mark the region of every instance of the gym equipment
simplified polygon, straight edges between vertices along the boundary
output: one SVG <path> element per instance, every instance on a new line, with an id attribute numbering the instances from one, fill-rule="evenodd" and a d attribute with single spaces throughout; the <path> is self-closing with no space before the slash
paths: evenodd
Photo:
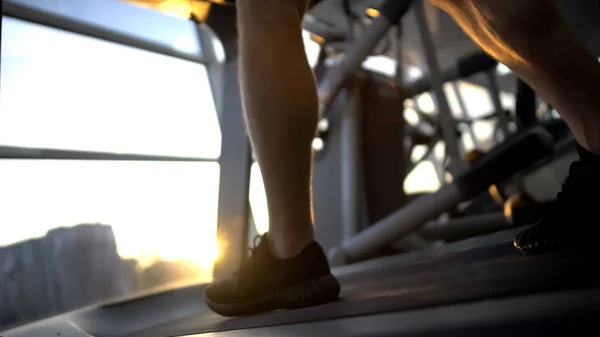
<path id="1" fill-rule="evenodd" d="M 476 53 L 460 59 L 456 62 L 455 66 L 441 71 L 441 77 L 444 83 L 449 82 L 468 77 L 481 72 L 491 69 L 495 69 L 498 63 L 497 61 L 488 55 L 483 53 Z M 415 82 L 406 84 L 403 89 L 405 90 L 407 97 L 411 97 L 432 90 L 432 82 L 430 77 L 422 77 L 421 79 L 415 81 Z"/>
<path id="2" fill-rule="evenodd" d="M 340 65 L 329 71 L 319 86 L 319 91 L 320 103 L 322 107 L 322 113 L 326 113 L 330 105 L 337 96 L 350 77 L 353 76 L 360 67 L 362 63 L 371 53 L 375 46 L 392 26 L 408 11 L 411 0 L 387 0 L 380 8 L 381 15 L 372 21 L 371 25 L 367 28 L 360 40 L 359 40 L 349 48 L 343 61 Z"/>
<path id="3" fill-rule="evenodd" d="M 468 113 L 466 105 L 463 99 L 463 97 L 459 87 L 456 82 L 452 82 L 452 86 L 453 90 L 458 102 L 461 116 L 461 119 L 468 120 Z M 471 140 L 474 147 L 477 148 L 479 143 L 477 138 L 473 130 L 471 123 L 465 123 Z M 470 162 L 476 158 L 472 158 L 472 155 L 476 154 L 475 150 L 470 152 L 471 156 L 470 157 L 468 152 L 465 156 L 465 161 Z"/>
<path id="4" fill-rule="evenodd" d="M 534 128 L 509 139 L 488 153 L 460 176 L 451 184 L 444 186 L 434 194 L 426 196 L 415 201 L 349 239 L 343 241 L 340 247 L 334 248 L 330 251 L 331 262 L 335 265 L 339 265 L 364 258 L 393 241 L 397 240 L 424 225 L 426 221 L 434 218 L 453 207 L 460 202 L 467 200 L 486 190 L 490 185 L 508 178 L 535 163 L 539 160 L 550 155 L 554 147 L 553 137 L 544 128 Z"/>
<path id="5" fill-rule="evenodd" d="M 460 240 L 501 231 L 509 229 L 533 224 L 539 220 L 544 212 L 554 205 L 554 201 L 549 202 L 537 203 L 529 196 L 525 193 L 518 193 L 509 197 L 503 206 L 503 212 L 487 212 L 476 215 L 464 216 L 451 219 L 443 223 L 433 222 L 427 224 L 417 233 L 423 238 L 431 241 L 438 240 L 443 240 L 448 242 Z"/>
<path id="6" fill-rule="evenodd" d="M 589 261 L 579 260 L 567 254 L 550 254 L 533 259 L 516 254 L 512 247 L 512 239 L 516 231 L 512 230 L 488 236 L 450 244 L 444 246 L 381 259 L 342 268 L 334 271 L 341 283 L 343 291 L 341 300 L 316 307 L 267 313 L 261 315 L 231 319 L 219 316 L 208 309 L 201 300 L 204 285 L 187 287 L 141 297 L 136 297 L 90 307 L 2 333 L 4 337 L 22 337 L 54 335 L 81 337 L 104 336 L 155 337 L 211 334 L 217 337 L 252 336 L 351 336 L 360 337 L 405 335 L 419 337 L 458 336 L 533 336 L 594 329 L 600 309 L 600 278 L 589 265 Z"/>
<path id="7" fill-rule="evenodd" d="M 517 85 L 516 102 L 515 113 L 519 127 L 522 129 L 525 129 L 534 126 L 536 121 L 536 95 L 532 88 L 525 82 L 521 79 L 517 79 Z"/>
<path id="8" fill-rule="evenodd" d="M 355 90 L 355 94 L 350 95 L 348 104 L 343 116 L 340 127 L 341 141 L 341 157 L 342 167 L 341 176 L 342 188 L 341 192 L 342 198 L 342 219 L 346 225 L 343 228 L 343 238 L 349 238 L 359 232 L 362 227 L 359 214 L 360 214 L 361 204 L 360 196 L 364 190 L 361 187 L 361 178 L 363 175 L 362 151 L 356 150 L 362 147 L 360 134 L 362 126 L 361 116 L 359 112 L 361 108 L 359 101 L 361 94 L 357 91 L 361 89 L 356 85 L 351 90 Z"/>
<path id="9" fill-rule="evenodd" d="M 497 213 L 488 213 L 472 216 L 468 216 L 452 219 L 442 224 L 434 222 L 426 225 L 419 233 L 422 237 L 428 240 L 438 240 L 453 241 L 491 233 L 511 228 L 511 225 L 503 213 L 499 212 Z"/>
<path id="10" fill-rule="evenodd" d="M 156 337 L 210 333 L 215 336 L 353 336 L 357 337 L 406 335 L 427 337 L 455 335 L 465 336 L 529 336 L 553 334 L 570 334 L 574 331 L 596 328 L 595 322 L 600 312 L 600 279 L 590 266 L 592 262 L 579 259 L 564 253 L 528 258 L 516 254 L 510 245 L 517 229 L 390 257 L 350 265 L 335 270 L 344 288 L 343 300 L 317 307 L 232 319 L 220 317 L 210 311 L 201 300 L 204 285 L 193 286 L 96 305 L 1 333 L 4 337 L 25 337 L 51 334 L 76 337 L 105 336 Z M 503 213 L 482 214 L 475 218 L 451 219 L 438 228 L 420 227 L 446 209 L 455 208 L 457 203 L 482 193 L 492 184 L 499 184 L 516 172 L 526 172 L 564 151 L 573 149 L 574 143 L 561 142 L 548 154 L 559 137 L 534 129 L 511 138 L 504 144 L 472 161 L 472 167 L 436 193 L 422 196 L 408 206 L 350 239 L 347 260 L 359 259 L 386 242 L 413 232 L 430 239 L 456 240 L 506 228 L 511 225 Z M 512 227 L 537 218 L 546 208 L 553 207 L 553 202 L 519 206 L 516 198 L 508 197 Z M 9 154 L 9 158 L 72 158 L 72 152 L 30 149 Z M 343 121 L 349 141 L 345 154 L 347 163 L 356 162 L 358 157 L 354 145 L 361 136 L 356 132 L 356 119 Z M 125 43 L 135 40 L 126 36 L 105 34 L 93 27 L 87 27 L 85 32 L 114 42 Z M 436 80 L 428 82 L 430 91 L 434 86 L 439 94 L 440 84 L 466 75 L 449 76 L 443 71 L 435 74 Z M 166 54 L 177 55 L 173 50 L 142 42 L 137 46 Z M 96 153 L 90 159 L 124 160 L 124 156 Z M 343 172 L 345 180 L 355 177 L 357 169 Z M 350 192 L 345 206 L 355 203 L 356 192 Z M 137 157 L 130 160 L 161 160 L 153 157 Z M 372 247 L 364 244 L 375 239 L 379 240 Z M 349 110 L 347 116 L 356 118 L 356 111 Z M 435 71 L 435 57 L 430 57 L 430 64 Z M 59 25 L 57 20 L 38 23 Z M 18 10 L 13 1 L 4 3 Z M 376 27 L 380 32 L 386 22 L 382 22 Z M 453 131 L 446 131 L 445 136 L 455 136 Z M 349 185 L 351 191 L 357 191 L 356 185 Z M 350 65 L 361 63 L 356 59 Z"/>
<path id="11" fill-rule="evenodd" d="M 437 59 L 433 38 L 427 24 L 426 15 L 424 10 L 422 1 L 418 1 L 414 3 L 414 11 L 421 38 L 422 44 L 425 51 L 425 56 L 431 77 L 432 87 L 432 93 L 434 97 L 434 103 L 437 108 L 439 121 L 442 134 L 446 147 L 446 151 L 452 160 L 451 165 L 453 165 L 452 172 L 460 172 L 464 170 L 466 166 L 460 153 L 460 149 L 456 135 L 456 124 L 452 116 L 449 104 L 443 88 L 443 80 Z"/>
<path id="12" fill-rule="evenodd" d="M 500 98 L 500 92 L 497 81 L 495 75 L 495 70 L 488 70 L 485 72 L 488 82 L 489 93 L 495 110 L 498 118 L 498 123 L 497 127 L 500 129 L 503 139 L 508 138 L 511 133 L 508 126 L 508 118 L 502 105 Z"/>

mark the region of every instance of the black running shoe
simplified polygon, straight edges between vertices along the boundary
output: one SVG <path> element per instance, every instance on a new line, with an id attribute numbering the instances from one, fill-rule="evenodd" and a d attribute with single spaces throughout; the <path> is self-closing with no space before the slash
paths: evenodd
<path id="1" fill-rule="evenodd" d="M 600 188 L 600 157 L 578 146 L 578 151 L 580 155 L 580 160 L 573 163 L 570 167 L 568 176 L 557 196 L 555 207 L 545 214 L 542 219 L 532 226 L 517 235 L 514 240 L 514 246 L 520 252 L 526 255 L 534 255 L 548 253 L 568 249 L 587 250 L 589 245 L 593 243 L 598 224 L 591 219 L 597 219 L 597 212 L 600 208 L 600 199 L 598 195 Z"/>
<path id="2" fill-rule="evenodd" d="M 340 286 L 336 278 L 331 274 L 329 264 L 321 246 L 317 242 L 312 242 L 296 257 L 289 259 L 282 260 L 272 257 L 269 252 L 266 234 L 261 239 L 259 244 L 252 248 L 250 255 L 242 264 L 240 268 L 232 277 L 209 285 L 204 294 L 206 303 L 213 311 L 224 316 L 241 316 L 281 309 L 292 309 L 317 305 L 335 300 L 339 296 Z"/>

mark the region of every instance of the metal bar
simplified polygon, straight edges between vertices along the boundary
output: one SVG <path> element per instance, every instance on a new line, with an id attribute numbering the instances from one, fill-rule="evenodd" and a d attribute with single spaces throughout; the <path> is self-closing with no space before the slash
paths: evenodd
<path id="1" fill-rule="evenodd" d="M 414 235 L 410 235 L 399 241 L 391 244 L 390 247 L 396 250 L 399 250 L 403 252 L 407 252 L 426 249 L 432 247 L 433 243 L 423 238 L 420 235 L 416 234 Z"/>
<path id="2" fill-rule="evenodd" d="M 416 111 L 420 118 L 429 123 L 436 131 L 436 135 L 435 142 L 431 144 L 430 148 L 428 152 L 428 157 L 424 158 L 426 160 L 430 159 L 434 153 L 435 147 L 441 139 L 441 135 L 439 123 L 437 119 L 432 116 L 421 111 L 419 104 L 418 99 L 413 99 L 414 104 L 413 108 Z M 441 162 L 437 160 L 432 160 L 436 172 L 436 176 L 441 186 L 446 185 L 446 181 L 444 175 L 444 170 L 443 165 L 445 160 L 444 158 Z"/>
<path id="3" fill-rule="evenodd" d="M 404 81 L 404 65 L 402 45 L 402 34 L 403 36 L 402 20 L 399 20 L 396 24 L 396 46 L 395 50 L 396 60 L 396 65 L 395 84 L 398 86 L 402 85 Z"/>
<path id="4" fill-rule="evenodd" d="M 462 200 L 462 194 L 457 184 L 451 184 L 443 187 L 434 194 L 428 195 L 420 198 L 414 201 L 407 206 L 402 208 L 364 230 L 360 234 L 353 237 L 342 242 L 339 250 L 332 253 L 333 260 L 332 264 L 342 263 L 346 261 L 350 261 L 359 260 L 378 250 L 391 242 L 395 241 L 409 234 L 419 227 L 423 225 L 428 221 L 453 207 Z"/>
<path id="5" fill-rule="evenodd" d="M 340 127 L 341 167 L 341 180 L 342 236 L 343 240 L 350 238 L 359 232 L 361 227 L 360 214 L 361 207 L 360 196 L 360 182 L 362 181 L 361 168 L 362 168 L 361 149 L 362 140 L 361 133 L 361 119 L 360 88 L 357 84 L 345 90 L 348 103 L 342 116 Z"/>
<path id="6" fill-rule="evenodd" d="M 445 148 L 440 161 L 437 157 L 435 153 L 436 152 L 430 153 L 430 158 L 433 157 L 432 161 L 435 169 L 438 180 L 441 186 L 443 186 L 447 184 L 446 176 L 445 175 L 447 168 L 445 165 L 446 161 L 447 162 L 448 153 Z M 437 145 L 440 144 L 438 140 L 438 143 L 434 144 L 434 150 Z"/>
<path id="7" fill-rule="evenodd" d="M 496 111 L 498 119 L 498 125 L 503 135 L 504 139 L 508 138 L 510 131 L 508 127 L 508 119 L 502 105 L 500 97 L 500 90 L 496 78 L 495 71 L 491 70 L 487 70 L 486 74 L 488 81 L 488 86 L 490 97 L 492 101 L 494 107 L 494 111 Z"/>
<path id="8" fill-rule="evenodd" d="M 482 53 L 478 53 L 461 59 L 453 66 L 442 71 L 441 72 L 441 76 L 444 83 L 468 77 L 477 73 L 491 69 L 495 69 L 498 62 L 486 54 Z M 409 98 L 410 97 L 432 90 L 432 82 L 430 77 L 425 76 L 413 82 L 404 85 L 404 90 Z"/>
<path id="9" fill-rule="evenodd" d="M 491 112 L 493 113 L 486 114 L 473 119 L 468 119 L 460 118 L 456 119 L 457 123 L 460 123 L 471 124 L 478 121 L 486 120 L 490 120 L 496 118 L 497 114 L 496 112 Z"/>
<path id="10" fill-rule="evenodd" d="M 461 113 L 461 117 L 466 120 L 470 119 L 469 118 L 466 105 L 463 99 L 460 89 L 455 81 L 453 81 L 452 84 L 453 90 L 454 90 Z M 478 142 L 473 130 L 471 123 L 466 123 L 467 128 L 475 148 L 479 147 L 478 146 Z"/>
<path id="11" fill-rule="evenodd" d="M 220 57 L 215 49 L 215 44 L 221 42 L 213 42 L 218 40 L 218 38 L 214 31 L 208 26 L 196 21 L 194 23 L 197 36 L 200 45 L 207 62 L 206 66 L 210 84 L 212 96 L 214 101 L 216 110 L 219 116 L 221 115 L 223 102 L 223 92 L 224 86 L 223 67 L 224 59 L 218 59 Z"/>
<path id="12" fill-rule="evenodd" d="M 499 212 L 459 218 L 451 219 L 445 223 L 430 223 L 419 232 L 423 238 L 430 240 L 446 240 L 451 241 L 469 238 L 475 236 L 493 233 L 499 231 L 512 227 L 503 213 Z"/>
<path id="13" fill-rule="evenodd" d="M 198 158 L 188 157 L 164 156 L 133 154 L 127 154 L 103 152 L 67 150 L 36 148 L 32 148 L 9 146 L 0 146 L 0 159 L 29 159 L 52 160 L 91 160 L 114 161 L 161 161 L 184 162 L 214 162 L 215 159 Z"/>
<path id="14" fill-rule="evenodd" d="M 413 107 L 414 111 L 418 114 L 419 118 L 425 121 L 429 124 L 434 128 L 438 129 L 439 127 L 439 121 L 432 115 L 426 113 L 421 110 L 419 103 L 417 99 L 413 99 L 414 104 Z"/>
<path id="15" fill-rule="evenodd" d="M 542 159 L 530 167 L 520 173 L 524 174 L 522 175 L 527 175 L 547 165 L 551 162 L 571 153 L 575 153 L 577 150 L 577 142 L 574 137 L 570 136 L 565 139 L 561 140 L 555 147 L 551 156 Z"/>
<path id="16" fill-rule="evenodd" d="M 2 44 L 2 19 L 0 16 L 0 55 L 3 55 L 1 54 Z M 0 13 L 3 13 L 4 9 L 4 0 L 0 0 Z M 0 70 L 0 79 L 1 77 L 1 68 Z M 1 89 L 1 83 L 0 85 L 0 91 Z"/>
<path id="17" fill-rule="evenodd" d="M 423 4 L 423 0 L 417 0 L 414 5 L 415 15 L 425 53 L 433 88 L 432 93 L 434 97 L 434 101 L 437 105 L 442 135 L 446 145 L 446 150 L 451 157 L 454 173 L 461 172 L 466 166 L 462 157 L 456 134 L 456 125 L 451 112 L 443 86 L 444 85 L 437 59 L 434 42 L 426 20 Z"/>
<path id="18" fill-rule="evenodd" d="M 413 82 L 404 84 L 403 90 L 405 91 L 407 97 L 413 97 L 432 90 L 432 82 L 430 76 L 425 76 Z M 456 67 L 451 68 L 441 71 L 442 81 L 445 83 L 451 81 L 462 78 L 461 77 Z"/>
<path id="19" fill-rule="evenodd" d="M 413 169 L 423 161 L 428 159 L 435 149 L 436 144 L 437 144 L 440 139 L 440 137 L 439 136 L 432 139 L 429 144 L 427 144 L 428 148 L 425 154 L 420 158 L 416 161 L 411 163 L 406 172 L 406 176 L 407 175 L 412 172 Z"/>
<path id="20" fill-rule="evenodd" d="M 219 278 L 227 276 L 234 272 L 239 266 L 242 260 L 246 257 L 247 251 L 249 216 L 250 212 L 249 199 L 250 176 L 252 159 L 249 139 L 246 133 L 243 115 L 240 88 L 238 80 L 238 60 L 234 59 L 226 63 L 224 67 L 225 86 L 223 108 L 221 116 L 221 127 L 223 136 L 221 154 L 219 161 L 220 167 L 219 200 L 218 209 L 217 236 L 223 255 L 216 264 L 214 270 L 214 277 Z"/>
<path id="21" fill-rule="evenodd" d="M 554 147 L 554 142 L 551 136 L 543 128 L 534 128 L 509 139 L 495 148 L 470 167 L 468 171 L 455 178 L 453 183 L 444 186 L 435 193 L 418 198 L 406 206 L 396 211 L 355 236 L 343 242 L 340 247 L 334 248 L 330 253 L 332 264 L 341 264 L 362 259 L 396 241 L 416 230 L 428 221 L 453 208 L 459 203 L 480 194 L 492 184 L 504 181 L 519 172 L 529 167 L 539 160 L 550 155 Z"/>
<path id="22" fill-rule="evenodd" d="M 534 126 L 536 122 L 536 104 L 537 106 L 536 97 L 536 93 L 526 82 L 519 78 L 517 78 L 517 90 L 515 106 L 515 115 L 520 129 L 526 129 Z"/>
<path id="23" fill-rule="evenodd" d="M 438 120 L 432 116 L 421 111 L 418 99 L 413 99 L 414 105 L 413 107 L 421 119 L 425 120 L 427 122 L 436 129 L 436 135 L 435 142 L 431 143 L 428 153 L 427 157 L 423 158 L 426 160 L 430 158 L 434 152 L 436 146 L 441 139 L 441 135 L 440 126 Z M 442 160 L 442 162 L 435 160 L 432 161 L 436 172 L 436 176 L 441 186 L 445 185 L 446 181 L 444 175 L 444 170 L 443 165 L 446 160 Z"/>
<path id="24" fill-rule="evenodd" d="M 373 49 L 377 44 L 385 35 L 392 25 L 398 21 L 408 11 L 411 0 L 387 0 L 382 6 L 380 11 L 381 15 L 373 21 L 364 33 L 364 35 L 349 48 L 344 59 L 340 65 L 332 69 L 328 72 L 320 85 L 319 90 L 320 103 L 322 108 L 321 113 L 325 113 L 346 82 L 356 71 L 360 69 L 362 63 L 371 53 Z"/>
<path id="25" fill-rule="evenodd" d="M 343 0 L 342 2 L 342 6 L 345 14 L 347 18 L 348 29 L 347 38 L 350 42 L 354 42 L 355 38 L 356 38 L 354 22 L 354 15 L 350 7 L 349 0 Z"/>
<path id="26" fill-rule="evenodd" d="M 28 6 L 20 4 L 10 0 L 3 0 L 3 15 L 14 18 L 55 28 L 96 38 L 103 40 L 121 44 L 140 49 L 197 63 L 203 63 L 206 61 L 202 57 L 184 53 L 163 45 L 141 39 L 96 25 L 86 22 L 55 14 Z"/>

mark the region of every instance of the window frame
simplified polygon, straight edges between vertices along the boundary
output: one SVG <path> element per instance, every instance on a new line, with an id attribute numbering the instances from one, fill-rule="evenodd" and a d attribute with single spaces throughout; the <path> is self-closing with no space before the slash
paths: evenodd
<path id="1" fill-rule="evenodd" d="M 249 202 L 248 198 L 251 156 L 249 140 L 244 130 L 241 101 L 237 79 L 237 52 L 225 48 L 219 38 L 224 32 L 226 36 L 236 29 L 215 22 L 214 32 L 206 23 L 194 22 L 192 35 L 199 41 L 200 51 L 195 55 L 179 51 L 163 43 L 156 43 L 132 34 L 127 34 L 117 29 L 110 29 L 110 23 L 100 25 L 54 13 L 50 10 L 35 8 L 24 4 L 24 0 L 2 0 L 0 4 L 3 16 L 9 17 L 82 35 L 201 64 L 206 67 L 222 135 L 221 152 L 219 158 L 189 158 L 170 156 L 157 156 L 88 151 L 61 150 L 42 148 L 30 148 L 14 146 L 0 146 L 0 160 L 24 159 L 72 160 L 145 161 L 177 161 L 218 162 L 220 167 L 220 179 L 218 197 L 217 230 L 219 239 L 229 242 L 229 246 L 215 266 L 214 272 L 215 278 L 237 267 L 245 253 L 249 215 Z M 156 16 L 156 12 L 127 3 L 119 3 L 137 9 L 136 15 L 151 15 Z M 106 1 L 102 6 L 110 6 L 110 2 Z M 183 20 L 174 16 L 171 20 Z M 229 98 L 224 100 L 226 92 Z M 241 228 L 235 224 L 242 224 Z"/>
<path id="2" fill-rule="evenodd" d="M 171 47 L 114 29 L 81 20 L 76 19 L 20 3 L 19 0 L 3 0 L 2 5 L 2 17 L 8 17 L 57 29 L 130 47 L 200 64 L 207 68 L 210 84 L 218 117 L 221 115 L 220 109 L 222 97 L 220 85 L 222 83 L 220 70 L 224 61 L 219 55 L 214 42 L 215 34 L 205 25 L 195 21 L 192 31 L 188 32 L 198 40 L 201 51 L 195 54 L 183 52 Z M 219 158 L 167 156 L 104 152 L 21 147 L 17 146 L 0 146 L 0 159 L 43 159 L 76 160 L 145 161 L 179 161 L 218 162 Z M 139 15 L 157 14 L 144 8 L 125 3 L 120 5 L 131 6 L 133 10 L 139 11 Z M 173 16 L 172 20 L 182 20 Z"/>

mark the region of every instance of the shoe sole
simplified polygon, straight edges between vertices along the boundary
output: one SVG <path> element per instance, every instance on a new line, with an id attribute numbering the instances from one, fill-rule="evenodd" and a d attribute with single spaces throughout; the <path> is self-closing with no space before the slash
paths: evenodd
<path id="1" fill-rule="evenodd" d="M 223 316 L 246 316 L 274 310 L 286 310 L 314 306 L 333 301 L 338 298 L 340 291 L 340 285 L 336 278 L 331 274 L 307 282 L 284 289 L 274 293 L 265 295 L 256 299 L 243 302 L 231 303 L 218 303 L 211 301 L 205 296 L 205 301 L 208 307 L 217 313 Z"/>

